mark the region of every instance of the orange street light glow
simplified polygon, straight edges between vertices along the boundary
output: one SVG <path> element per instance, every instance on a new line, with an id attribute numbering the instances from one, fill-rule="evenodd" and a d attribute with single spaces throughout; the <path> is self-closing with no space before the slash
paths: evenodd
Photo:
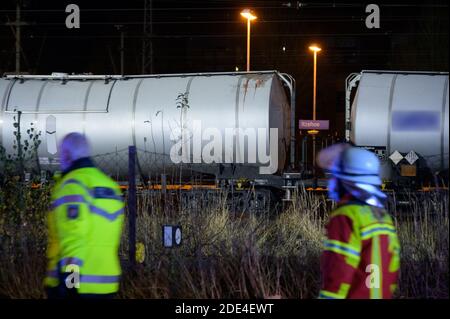
<path id="1" fill-rule="evenodd" d="M 311 45 L 310 47 L 309 45 L 309 49 L 312 51 L 317 52 L 321 51 L 321 48 L 315 45 Z"/>
<path id="2" fill-rule="evenodd" d="M 257 19 L 257 15 L 256 17 L 251 11 L 251 10 L 248 9 L 244 9 L 244 10 L 240 12 L 241 16 L 251 21 Z"/>

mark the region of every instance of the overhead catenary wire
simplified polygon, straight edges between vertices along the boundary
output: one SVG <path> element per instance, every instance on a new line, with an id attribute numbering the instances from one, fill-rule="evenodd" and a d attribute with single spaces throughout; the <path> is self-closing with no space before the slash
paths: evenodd
<path id="1" fill-rule="evenodd" d="M 316 23 L 331 22 L 335 22 L 358 23 L 362 21 L 365 21 L 365 17 L 361 16 L 351 16 L 353 17 L 338 19 L 296 19 L 260 20 L 259 22 L 260 24 L 269 23 Z M 156 25 L 161 24 L 167 25 L 182 24 L 242 24 L 242 21 L 230 20 L 224 20 L 202 21 L 191 21 L 193 20 L 185 21 L 176 20 L 174 21 L 155 21 L 152 23 Z M 132 21 L 124 22 L 126 21 L 114 22 L 91 22 L 83 22 L 83 25 L 114 25 L 118 24 L 123 25 L 142 25 L 142 22 L 136 21 Z M 402 17 L 384 18 L 383 21 L 386 22 L 390 22 L 409 21 L 413 18 L 416 22 L 428 19 L 425 17 L 406 16 Z M 35 22 L 34 25 L 37 26 L 60 26 L 65 29 L 64 23 L 60 22 Z"/>
<path id="2" fill-rule="evenodd" d="M 249 3 L 253 9 L 268 13 L 265 18 L 263 13 L 258 20 L 258 25 L 270 24 L 264 28 L 273 32 L 255 31 L 251 36 L 257 40 L 265 39 L 284 41 L 288 46 L 294 41 L 301 41 L 319 37 L 328 42 L 330 38 L 339 39 L 357 37 L 362 41 L 379 37 L 400 37 L 411 39 L 420 36 L 449 36 L 445 29 L 437 32 L 406 32 L 380 32 L 376 30 L 364 30 L 365 11 L 360 9 L 366 5 L 351 3 L 344 4 L 328 3 L 311 3 L 301 2 L 302 6 L 299 11 L 294 6 L 298 1 L 248 1 L 237 6 L 229 1 L 214 0 L 202 1 L 183 1 L 182 6 L 178 2 L 169 0 L 159 1 L 155 0 L 155 18 L 152 23 L 156 26 L 161 25 L 151 37 L 159 44 L 174 40 L 173 42 L 201 39 L 218 39 L 218 43 L 226 43 L 244 38 L 245 34 L 238 32 L 236 28 L 228 28 L 228 25 L 239 25 L 243 22 L 233 14 Z M 34 24 L 23 37 L 29 41 L 42 39 L 53 40 L 66 39 L 75 43 L 85 40 L 90 41 L 96 39 L 113 42 L 120 38 L 120 34 L 107 30 L 108 27 L 118 24 L 130 26 L 126 38 L 131 40 L 130 45 L 143 39 L 143 35 L 135 28 L 142 25 L 141 16 L 144 8 L 88 8 L 81 6 L 82 13 L 87 12 L 82 19 L 82 24 L 88 28 L 66 32 L 64 21 L 65 13 L 63 4 L 60 9 L 37 9 L 23 8 L 22 12 L 26 15 L 26 19 Z M 406 23 L 410 20 L 416 22 L 432 19 L 446 19 L 439 15 L 424 14 L 416 8 L 448 8 L 448 4 L 392 4 L 379 4 L 381 8 L 391 8 L 388 17 L 384 12 L 384 28 L 397 22 Z M 305 24 L 319 25 L 324 22 L 332 22 L 339 26 L 353 27 L 361 22 L 361 29 L 344 29 L 341 34 L 332 29 L 330 33 L 315 32 L 307 34 L 303 31 L 292 29 Z M 326 57 L 380 56 L 392 54 L 389 50 L 382 52 L 365 51 L 358 48 L 355 52 L 344 53 L 337 47 L 336 54 L 329 52 Z M 269 54 L 270 58 L 286 58 L 306 56 L 300 51 L 288 51 L 291 53 L 272 54 L 277 50 L 272 48 Z M 217 48 L 194 50 L 205 55 L 212 54 L 216 55 Z M 171 51 L 158 59 L 170 59 L 187 56 L 185 54 L 173 55 Z M 219 23 L 221 31 L 217 31 L 204 26 Z M 346 9 L 335 11 L 336 15 L 330 15 L 330 11 L 321 11 L 325 8 Z M 267 54 L 253 51 L 255 58 L 264 58 Z M 239 59 L 235 51 L 223 57 Z M 0 9 L 0 16 L 6 12 L 14 13 L 15 10 Z M 4 32 L 0 39 L 11 39 L 11 35 Z M 307 15 L 298 15 L 303 9 L 311 9 Z M 410 55 L 428 56 L 422 52 Z M 187 55 L 196 59 L 202 55 Z M 406 11 L 402 10 L 408 7 L 416 9 Z M 61 14 L 63 19 L 54 20 Z M 290 2 L 292 7 L 284 6 Z M 174 25 L 169 31 L 168 25 Z M 116 17 L 121 22 L 113 21 Z M 354 48 L 357 43 L 349 46 Z M 208 10 L 212 12 L 205 15 Z M 44 35 L 42 31 L 50 34 Z M 170 17 L 171 21 L 164 18 Z M 60 33 L 59 28 L 64 29 Z M 287 17 L 292 15 L 292 19 Z"/>
<path id="3" fill-rule="evenodd" d="M 350 8 L 358 8 L 365 7 L 366 3 L 312 3 L 298 2 L 301 4 L 297 9 L 315 9 L 332 8 L 336 9 L 343 8 L 347 9 Z M 220 11 L 223 10 L 238 10 L 242 9 L 242 5 L 238 6 L 224 6 L 216 7 L 212 6 L 208 7 L 203 6 L 165 7 L 164 8 L 158 7 L 153 8 L 154 11 L 185 11 L 208 10 Z M 448 4 L 410 3 L 411 4 L 379 3 L 379 7 L 394 8 L 444 8 L 448 7 Z M 297 1 L 290 2 L 275 2 L 279 5 L 261 5 L 251 6 L 254 10 L 273 9 L 293 10 L 297 8 Z M 83 12 L 121 12 L 130 11 L 143 12 L 143 8 L 83 8 Z M 42 13 L 45 12 L 64 12 L 64 6 L 60 9 L 24 9 L 23 13 L 32 12 Z M 12 13 L 16 11 L 13 9 L 0 9 L 0 13 Z M 291 2 L 291 6 L 286 5 Z M 261 3 L 267 3 L 265 0 Z M 209 0 L 208 3 L 214 2 Z"/>
<path id="4" fill-rule="evenodd" d="M 394 35 L 401 36 L 411 36 L 416 37 L 420 35 L 447 35 L 449 32 L 441 32 L 429 33 L 431 32 L 415 33 L 407 32 L 403 33 L 385 32 L 377 33 L 341 33 L 307 34 L 253 34 L 251 38 L 270 38 L 277 37 L 275 38 L 283 37 L 288 38 L 303 37 L 307 38 L 314 37 L 365 37 Z M 243 38 L 243 34 L 180 34 L 164 35 L 158 34 L 151 37 L 157 39 L 172 38 Z M 121 35 L 109 35 L 91 34 L 89 35 L 62 35 L 46 36 L 46 38 L 64 38 L 68 39 L 85 38 L 119 39 Z M 142 35 L 130 35 L 126 38 L 142 38 Z M 33 38 L 42 38 L 43 36 L 33 36 Z M 10 38 L 8 37 L 2 36 L 0 39 Z"/>

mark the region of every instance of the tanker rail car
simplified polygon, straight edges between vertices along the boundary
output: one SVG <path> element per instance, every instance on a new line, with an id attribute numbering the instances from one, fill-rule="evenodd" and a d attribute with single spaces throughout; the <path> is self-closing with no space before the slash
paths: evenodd
<path id="1" fill-rule="evenodd" d="M 254 190 L 253 199 L 257 206 L 264 206 L 277 194 L 286 201 L 291 200 L 291 193 L 300 186 L 320 191 L 325 189 L 326 180 L 308 177 L 299 169 L 303 166 L 296 139 L 298 126 L 295 119 L 295 81 L 290 75 L 273 71 L 210 73 L 129 76 L 53 74 L 49 76 L 33 75 L 9 75 L 0 79 L 0 144 L 9 155 L 15 153 L 15 122 L 20 114 L 22 136 L 26 136 L 30 124 L 41 133 L 36 163 L 37 167 L 29 168 L 36 173 L 56 171 L 58 164 L 57 141 L 68 132 L 77 131 L 86 134 L 90 141 L 95 162 L 107 173 L 117 180 L 126 181 L 128 172 L 128 146 L 136 147 L 137 170 L 141 184 L 150 191 L 171 190 L 194 190 L 201 195 L 230 187 L 239 202 L 248 202 L 248 189 Z M 356 145 L 373 150 L 381 157 L 383 165 L 382 178 L 395 186 L 406 180 L 410 183 L 411 178 L 418 183 L 424 172 L 433 175 L 448 171 L 448 73 L 439 73 L 387 71 L 364 71 L 348 76 L 346 83 L 346 139 Z"/>
<path id="2" fill-rule="evenodd" d="M 372 150 L 380 157 L 382 164 L 381 177 L 393 188 L 407 187 L 420 188 L 425 184 L 434 186 L 444 179 L 444 184 L 448 186 L 449 142 L 449 102 L 448 73 L 438 72 L 365 71 L 349 75 L 346 82 L 346 139 L 358 146 Z"/>
<path id="3" fill-rule="evenodd" d="M 20 111 L 22 136 L 25 136 L 30 122 L 41 134 L 41 144 L 38 149 L 39 170 L 52 172 L 58 168 L 57 141 L 69 132 L 77 131 L 86 134 L 90 141 L 94 160 L 106 173 L 119 180 L 126 181 L 128 171 L 127 150 L 130 145 L 136 146 L 138 174 L 146 186 L 150 180 L 152 191 L 163 185 L 165 189 L 184 189 L 183 184 L 195 184 L 236 185 L 237 189 L 249 184 L 263 188 L 281 188 L 284 182 L 283 173 L 296 164 L 294 111 L 295 99 L 295 81 L 290 75 L 272 71 L 255 72 L 211 73 L 129 76 L 110 76 L 54 74 L 49 76 L 9 75 L 0 80 L 0 143 L 9 154 L 14 153 L 14 124 Z M 268 190 L 262 190 L 264 197 Z"/>

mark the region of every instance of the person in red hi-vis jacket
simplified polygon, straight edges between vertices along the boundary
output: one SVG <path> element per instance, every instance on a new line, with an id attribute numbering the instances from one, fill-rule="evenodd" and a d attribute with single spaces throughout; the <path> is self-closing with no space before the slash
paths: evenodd
<path id="1" fill-rule="evenodd" d="M 337 203 L 337 208 L 331 213 L 326 229 L 327 238 L 324 243 L 324 250 L 321 258 L 322 286 L 318 297 L 322 299 L 343 299 L 347 298 L 372 299 L 386 299 L 391 298 L 397 286 L 398 275 L 400 263 L 400 247 L 395 227 L 392 219 L 385 209 L 386 195 L 380 190 L 381 180 L 379 173 L 380 165 L 377 156 L 369 151 L 346 144 L 336 144 L 321 151 L 318 156 L 318 165 L 331 175 L 328 187 L 329 197 Z"/>

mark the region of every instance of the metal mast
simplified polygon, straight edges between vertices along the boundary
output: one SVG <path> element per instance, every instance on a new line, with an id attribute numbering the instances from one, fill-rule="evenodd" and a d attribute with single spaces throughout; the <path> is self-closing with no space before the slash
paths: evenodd
<path id="1" fill-rule="evenodd" d="M 25 26 L 28 23 L 21 21 L 21 1 L 17 0 L 16 5 L 16 20 L 13 22 L 9 22 L 5 24 L 16 28 L 13 31 L 15 38 L 15 73 L 18 74 L 20 73 L 21 65 L 21 26 Z"/>
<path id="2" fill-rule="evenodd" d="M 153 74 L 153 45 L 152 41 L 153 29 L 153 9 L 152 11 L 153 1 L 151 0 L 144 0 L 144 14 L 143 29 L 142 52 L 142 68 L 141 70 L 142 74 Z"/>

